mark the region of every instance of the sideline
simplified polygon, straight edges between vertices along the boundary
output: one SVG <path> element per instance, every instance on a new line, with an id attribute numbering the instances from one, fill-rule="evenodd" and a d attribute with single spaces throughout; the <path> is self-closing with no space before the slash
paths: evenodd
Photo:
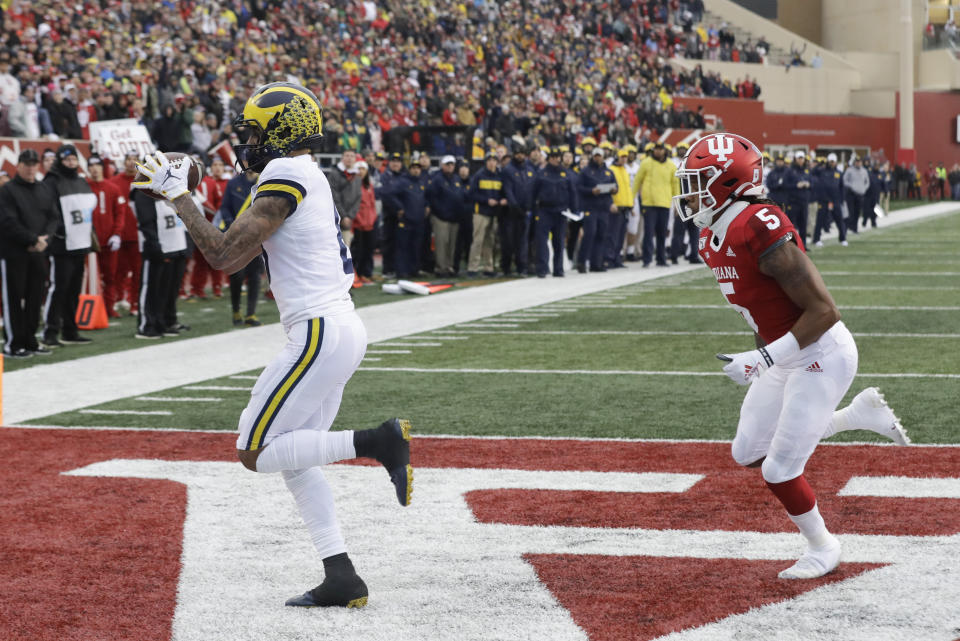
<path id="1" fill-rule="evenodd" d="M 22 369 L 5 375 L 3 382 L 3 405 L 5 424 L 11 425 L 45 416 L 239 373 L 265 367 L 283 346 L 284 334 L 278 323 L 236 332 L 230 332 Z M 590 274 L 568 273 L 566 278 L 524 279 L 360 308 L 358 312 L 366 327 L 371 344 L 611 289 L 702 269 L 701 265 L 684 264 L 662 268 L 643 269 L 637 264 L 629 268 Z M 953 202 L 945 202 L 894 211 L 884 219 L 880 229 L 956 212 L 959 206 Z"/>

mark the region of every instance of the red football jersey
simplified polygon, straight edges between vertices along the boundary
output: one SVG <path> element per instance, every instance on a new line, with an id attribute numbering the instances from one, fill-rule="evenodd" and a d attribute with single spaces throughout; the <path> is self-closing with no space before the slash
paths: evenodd
<path id="1" fill-rule="evenodd" d="M 123 230 L 124 220 L 123 216 L 127 208 L 125 197 L 121 195 L 114 184 L 108 181 L 96 182 L 88 179 L 88 183 L 97 198 L 97 204 L 93 213 L 93 224 L 96 235 L 101 248 L 106 248 L 108 239 L 113 235 L 120 235 Z"/>
<path id="2" fill-rule="evenodd" d="M 124 222 L 122 228 L 121 237 L 124 242 L 134 241 L 138 241 L 138 223 L 133 209 L 131 208 L 130 195 L 132 187 L 131 184 L 135 177 L 128 176 L 122 172 L 116 174 L 109 180 L 120 192 L 127 200 L 122 217 Z"/>
<path id="3" fill-rule="evenodd" d="M 750 326 L 767 344 L 778 339 L 790 330 L 802 313 L 774 279 L 760 272 L 758 263 L 760 256 L 771 247 L 783 242 L 788 235 L 803 250 L 802 240 L 798 236 L 795 228 L 784 213 L 776 205 L 749 205 L 732 219 L 721 238 L 709 228 L 701 230 L 699 241 L 699 254 L 713 272 L 722 292 L 731 306 L 739 312 Z"/>
<path id="4" fill-rule="evenodd" d="M 209 175 L 205 175 L 198 186 L 196 192 L 203 202 L 203 206 L 204 212 L 208 220 L 212 220 L 216 213 L 219 209 L 223 198 L 223 186 L 220 181 Z"/>

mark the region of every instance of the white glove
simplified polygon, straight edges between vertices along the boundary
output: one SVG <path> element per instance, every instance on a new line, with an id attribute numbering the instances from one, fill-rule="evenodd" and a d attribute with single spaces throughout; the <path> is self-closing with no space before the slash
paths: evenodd
<path id="1" fill-rule="evenodd" d="M 152 156 L 147 156 L 144 164 L 137 163 L 137 167 L 140 173 L 148 179 L 143 181 L 133 182 L 132 187 L 149 190 L 167 199 L 172 200 L 182 195 L 189 193 L 188 182 L 188 177 L 192 162 L 189 157 L 185 157 L 180 162 L 172 163 L 167 159 L 163 152 L 157 152 Z"/>
<path id="2" fill-rule="evenodd" d="M 800 350 L 799 344 L 792 332 L 788 332 L 780 338 L 763 347 L 745 352 L 730 354 L 716 354 L 718 359 L 727 363 L 722 369 L 736 384 L 747 385 L 759 376 L 763 371 L 777 362 L 781 362 L 797 354 Z"/>
<path id="3" fill-rule="evenodd" d="M 108 238 L 107 245 L 109 250 L 115 252 L 120 248 L 121 244 L 121 239 L 119 235 L 115 234 Z"/>
<path id="4" fill-rule="evenodd" d="M 735 382 L 740 385 L 746 385 L 759 376 L 761 372 L 769 366 L 759 350 L 752 350 L 750 351 L 727 355 L 725 354 L 716 354 L 717 358 L 726 362 L 722 370 Z"/>

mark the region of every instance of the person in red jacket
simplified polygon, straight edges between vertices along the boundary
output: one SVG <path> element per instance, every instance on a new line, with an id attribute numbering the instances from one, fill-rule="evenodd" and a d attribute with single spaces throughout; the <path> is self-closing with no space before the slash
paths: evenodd
<path id="1" fill-rule="evenodd" d="M 357 215 L 353 222 L 354 237 L 351 244 L 351 253 L 354 258 L 354 264 L 356 269 L 354 287 L 358 287 L 371 282 L 373 268 L 374 232 L 377 217 L 376 204 L 376 197 L 373 184 L 369 175 L 369 165 L 364 161 L 359 161 L 356 165 L 358 170 L 357 177 L 361 182 L 362 187 L 360 204 Z"/>
<path id="2" fill-rule="evenodd" d="M 197 196 L 203 200 L 203 210 L 207 220 L 212 221 L 221 204 L 226 184 L 224 177 L 225 164 L 222 158 L 215 156 L 211 162 L 208 174 L 204 176 L 197 189 Z M 219 299 L 222 295 L 221 291 L 224 275 L 222 271 L 212 269 L 198 248 L 194 248 L 193 263 L 190 281 L 191 297 L 206 298 L 205 289 L 208 278 L 211 282 L 213 295 Z"/>
<path id="3" fill-rule="evenodd" d="M 118 251 L 122 245 L 121 234 L 124 222 L 123 217 L 127 204 L 127 199 L 114 184 L 104 180 L 104 163 L 98 155 L 93 155 L 87 160 L 88 176 L 87 181 L 98 201 L 93 213 L 93 224 L 99 246 L 98 257 L 104 302 L 108 316 L 115 318 L 120 316 L 113 307 L 117 300 L 116 280 Z"/>
<path id="4" fill-rule="evenodd" d="M 127 201 L 122 208 L 121 246 L 117 252 L 116 295 L 118 301 L 125 300 L 129 302 L 131 315 L 136 315 L 140 276 L 141 259 L 138 238 L 137 220 L 130 202 L 131 185 L 137 174 L 138 155 L 134 152 L 127 152 L 124 158 L 124 171 L 115 175 L 110 181 Z"/>

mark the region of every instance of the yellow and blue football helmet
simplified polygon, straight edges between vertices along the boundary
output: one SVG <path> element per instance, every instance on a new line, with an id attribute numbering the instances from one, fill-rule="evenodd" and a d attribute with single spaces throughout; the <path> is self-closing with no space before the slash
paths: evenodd
<path id="1" fill-rule="evenodd" d="M 283 157 L 294 151 L 306 148 L 313 149 L 319 145 L 322 134 L 323 119 L 321 103 L 311 91 L 300 85 L 288 82 L 275 82 L 258 87 L 246 102 L 242 114 L 233 122 L 234 128 L 243 144 L 235 145 L 234 150 L 240 170 L 252 169 L 260 172 L 266 163 L 273 159 Z M 256 142 L 247 142 L 254 138 Z"/>

